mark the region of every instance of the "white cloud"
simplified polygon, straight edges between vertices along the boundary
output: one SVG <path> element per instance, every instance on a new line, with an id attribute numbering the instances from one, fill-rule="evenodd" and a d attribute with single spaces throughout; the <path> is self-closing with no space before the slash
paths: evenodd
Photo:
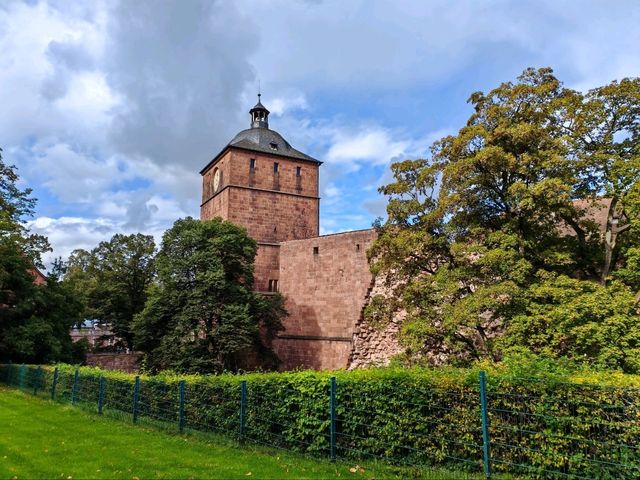
<path id="1" fill-rule="evenodd" d="M 269 107 L 268 108 L 273 116 L 279 117 L 293 110 L 307 110 L 309 107 L 306 97 L 303 93 L 298 92 L 288 95 L 277 96 L 268 100 Z"/>
<path id="2" fill-rule="evenodd" d="M 265 104 L 272 112 L 272 127 L 281 132 L 294 146 L 325 161 L 321 175 L 324 233 L 368 221 L 361 213 L 381 212 L 381 203 L 374 190 L 391 180 L 387 165 L 396 160 L 425 156 L 432 141 L 451 131 L 451 117 L 420 126 L 404 124 L 405 95 L 446 96 L 450 83 L 465 81 L 463 94 L 510 79 L 527 66 L 553 66 L 568 85 L 582 90 L 640 72 L 640 3 L 630 2 L 573 4 L 548 0 L 533 3 L 496 0 L 473 2 L 444 0 L 393 2 L 373 0 L 291 2 L 287 0 L 226 2 L 219 0 L 165 1 L 88 0 L 72 2 L 42 1 L 34 2 L 2 2 L 0 9 L 0 130 L 7 161 L 17 164 L 26 183 L 41 191 L 46 190 L 48 221 L 46 228 L 57 251 L 66 252 L 75 241 L 88 247 L 120 230 L 162 231 L 178 217 L 198 214 L 201 181 L 198 172 L 238 130 L 248 127 L 248 109 L 254 104 L 258 77 L 261 81 Z M 441 114 L 450 105 L 434 105 L 428 116 Z M 360 212 L 352 218 L 343 214 L 360 206 Z"/>
<path id="3" fill-rule="evenodd" d="M 388 130 L 377 127 L 376 128 L 364 130 L 354 134 L 350 134 L 345 132 L 336 132 L 332 144 L 327 153 L 326 160 L 330 162 L 339 162 L 352 164 L 359 161 L 369 161 L 375 165 L 386 164 L 393 158 L 401 155 L 406 152 L 409 145 L 408 141 L 396 141 Z"/>
<path id="4" fill-rule="evenodd" d="M 96 158 L 81 152 L 77 152 L 67 143 L 59 142 L 55 139 L 45 139 L 21 153 L 28 166 L 26 171 L 31 179 L 38 180 L 63 202 L 68 203 L 81 203 L 94 202 L 117 182 L 125 180 L 131 177 L 130 173 L 121 164 L 116 157 L 102 158 Z"/>

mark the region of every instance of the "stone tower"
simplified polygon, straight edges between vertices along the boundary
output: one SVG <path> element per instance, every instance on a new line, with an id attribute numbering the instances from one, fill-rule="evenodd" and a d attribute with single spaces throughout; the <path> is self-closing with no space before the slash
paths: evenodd
<path id="1" fill-rule="evenodd" d="M 220 217 L 245 227 L 249 235 L 258 242 L 258 252 L 255 261 L 255 281 L 254 286 L 257 291 L 274 292 L 279 290 L 279 256 L 280 242 L 317 237 L 319 233 L 319 221 L 318 170 L 321 162 L 295 149 L 276 131 L 269 129 L 268 117 L 270 112 L 261 104 L 259 94 L 257 104 L 250 110 L 251 128 L 239 132 L 200 172 L 203 178 L 201 211 L 200 218 L 204 220 Z"/>

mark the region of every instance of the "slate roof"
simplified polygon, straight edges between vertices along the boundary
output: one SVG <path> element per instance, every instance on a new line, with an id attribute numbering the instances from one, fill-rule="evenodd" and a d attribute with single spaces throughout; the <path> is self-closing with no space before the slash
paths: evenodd
<path id="1" fill-rule="evenodd" d="M 285 156 L 318 163 L 322 163 L 317 160 L 295 149 L 276 131 L 265 128 L 250 128 L 240 132 L 230 141 L 229 146 L 233 146 L 250 150 L 267 153 L 284 155 Z"/>
<path id="2" fill-rule="evenodd" d="M 249 128 L 238 133 L 220 152 L 199 172 L 203 174 L 221 155 L 225 151 L 230 147 L 241 148 L 241 149 L 282 156 L 314 163 L 318 164 L 322 164 L 322 162 L 293 148 L 278 132 L 267 128 Z"/>

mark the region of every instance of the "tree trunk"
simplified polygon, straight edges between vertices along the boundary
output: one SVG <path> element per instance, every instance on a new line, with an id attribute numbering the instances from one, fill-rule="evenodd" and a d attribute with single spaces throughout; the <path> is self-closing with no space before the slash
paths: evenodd
<path id="1" fill-rule="evenodd" d="M 600 280 L 601 285 L 605 285 L 612 268 L 612 263 L 613 255 L 617 241 L 619 235 L 630 227 L 630 224 L 622 225 L 618 223 L 622 216 L 623 215 L 617 215 L 617 207 L 619 200 L 615 195 L 612 199 L 608 212 L 606 228 L 604 238 L 605 258 Z"/>

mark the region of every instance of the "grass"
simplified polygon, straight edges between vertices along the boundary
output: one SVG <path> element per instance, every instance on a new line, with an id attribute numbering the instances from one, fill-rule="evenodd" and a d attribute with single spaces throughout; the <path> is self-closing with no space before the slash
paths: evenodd
<path id="1" fill-rule="evenodd" d="M 77 479 L 86 478 L 107 479 L 186 478 L 245 479 L 249 478 L 274 479 L 299 478 L 317 479 L 332 478 L 374 478 L 479 479 L 483 476 L 436 470 L 432 471 L 391 467 L 384 464 L 363 464 L 364 468 L 340 462 L 333 463 L 270 449 L 246 446 L 204 435 L 186 435 L 170 434 L 154 427 L 134 425 L 95 414 L 71 406 L 58 404 L 6 388 L 0 388 L 0 478 L 33 479 L 40 478 Z"/>

